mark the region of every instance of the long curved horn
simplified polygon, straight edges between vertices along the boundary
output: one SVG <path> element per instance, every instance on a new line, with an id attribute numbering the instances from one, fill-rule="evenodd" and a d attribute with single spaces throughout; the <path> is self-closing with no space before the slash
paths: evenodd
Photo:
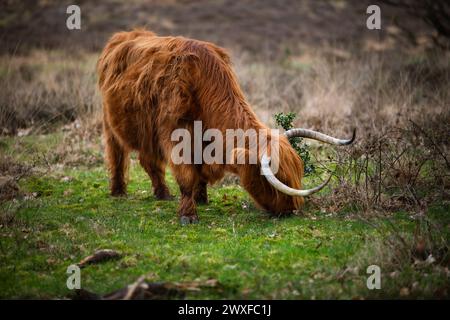
<path id="1" fill-rule="evenodd" d="M 319 132 L 307 129 L 299 128 L 289 130 L 284 133 L 288 138 L 295 137 L 301 137 L 308 138 L 335 145 L 348 145 L 352 143 L 355 139 L 356 135 L 356 129 L 353 130 L 352 138 L 348 139 L 338 139 Z"/>
<path id="2" fill-rule="evenodd" d="M 311 189 L 307 189 L 303 190 L 294 189 L 286 185 L 277 179 L 275 175 L 270 168 L 270 158 L 264 153 L 261 159 L 261 171 L 269 183 L 276 189 L 285 194 L 292 196 L 308 196 L 323 189 L 327 185 L 331 178 L 331 174 L 325 182 L 318 186 Z M 288 138 L 295 137 L 301 137 L 308 138 L 331 144 L 336 145 L 348 145 L 352 143 L 355 139 L 356 135 L 356 129 L 353 130 L 352 137 L 349 139 L 338 139 L 319 132 L 307 129 L 299 128 L 295 128 L 285 132 L 285 136 Z"/>
<path id="3" fill-rule="evenodd" d="M 286 185 L 276 178 L 270 167 L 270 158 L 264 153 L 261 159 L 261 171 L 269 183 L 276 189 L 285 194 L 292 196 L 308 196 L 314 193 L 319 191 L 328 184 L 331 178 L 331 174 L 325 182 L 318 186 L 311 189 L 307 189 L 303 190 L 294 189 Z"/>

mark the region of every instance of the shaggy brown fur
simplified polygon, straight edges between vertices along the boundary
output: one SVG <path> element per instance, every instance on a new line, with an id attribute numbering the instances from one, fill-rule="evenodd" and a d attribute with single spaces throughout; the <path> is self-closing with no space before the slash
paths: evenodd
<path id="1" fill-rule="evenodd" d="M 193 121 L 202 120 L 203 130 L 214 128 L 221 130 L 224 136 L 226 129 L 269 129 L 258 119 L 245 98 L 238 84 L 227 53 L 213 44 L 181 37 L 159 37 L 147 30 L 116 33 L 108 42 L 98 62 L 99 85 L 103 96 L 104 132 L 106 143 L 106 157 L 110 172 L 112 196 L 126 194 L 126 175 L 129 159 L 129 152 L 133 150 L 139 152 L 139 161 L 151 178 L 155 196 L 159 199 L 167 199 L 171 197 L 164 178 L 166 166 L 168 162 L 180 188 L 181 196 L 178 214 L 186 221 L 192 222 L 197 221 L 196 202 L 207 202 L 206 185 L 220 180 L 226 171 L 239 175 L 241 184 L 261 207 L 277 214 L 298 209 L 303 203 L 303 198 L 287 196 L 274 189 L 260 173 L 260 165 L 230 165 L 226 164 L 200 165 L 186 164 L 176 165 L 171 162 L 171 151 L 176 142 L 170 141 L 171 133 L 178 128 L 185 128 L 193 132 Z M 294 188 L 301 189 L 301 181 L 303 174 L 303 163 L 284 136 L 269 136 L 267 140 L 278 139 L 280 144 L 278 179 Z M 240 149 L 245 153 L 249 151 Z"/>

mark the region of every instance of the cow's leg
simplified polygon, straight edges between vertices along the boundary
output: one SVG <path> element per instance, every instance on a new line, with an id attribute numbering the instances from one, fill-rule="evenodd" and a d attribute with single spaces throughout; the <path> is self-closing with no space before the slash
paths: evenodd
<path id="1" fill-rule="evenodd" d="M 163 159 L 157 156 L 152 155 L 148 153 L 140 152 L 139 155 L 139 160 L 141 165 L 145 170 L 149 176 L 152 182 L 153 192 L 156 198 L 160 200 L 170 200 L 174 197 L 172 197 L 165 181 L 165 172 L 166 164 Z"/>
<path id="2" fill-rule="evenodd" d="M 195 191 L 199 182 L 199 178 L 198 174 L 193 165 L 183 164 L 177 165 L 171 164 L 172 171 L 179 186 L 181 194 L 178 212 L 180 219 L 181 224 L 183 225 L 191 223 L 198 223 L 198 218 L 196 210 Z"/>
<path id="3" fill-rule="evenodd" d="M 201 204 L 206 204 L 208 203 L 207 186 L 207 182 L 206 182 L 202 180 L 197 184 L 197 187 L 195 191 L 195 199 L 196 203 Z"/>
<path id="4" fill-rule="evenodd" d="M 105 148 L 106 160 L 107 164 L 110 174 L 110 187 L 112 196 L 121 196 L 126 194 L 126 182 L 129 160 L 129 152 L 124 148 L 113 134 L 111 130 L 106 122 L 104 122 Z"/>

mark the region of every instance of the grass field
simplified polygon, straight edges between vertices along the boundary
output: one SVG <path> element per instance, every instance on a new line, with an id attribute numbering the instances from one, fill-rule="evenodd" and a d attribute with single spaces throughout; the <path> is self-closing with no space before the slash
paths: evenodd
<path id="1" fill-rule="evenodd" d="M 398 297 L 401 290 L 408 298 L 434 296 L 448 284 L 448 270 L 435 264 L 419 266 L 402 265 L 401 274 L 389 256 L 387 241 L 398 229 L 401 234 L 409 234 L 415 227 L 418 219 L 405 212 L 398 212 L 389 217 L 377 217 L 366 220 L 344 212 L 321 212 L 313 205 L 307 207 L 302 214 L 281 218 L 274 218 L 255 208 L 244 190 L 232 182 L 209 188 L 210 204 L 199 206 L 200 224 L 181 227 L 176 214 L 177 201 L 156 201 L 150 190 L 150 181 L 141 167 L 135 162 L 130 171 L 129 195 L 125 198 L 113 198 L 109 196 L 107 174 L 102 164 L 94 164 L 90 167 L 76 166 L 61 169 L 51 165 L 51 170 L 22 179 L 20 188 L 24 195 L 21 199 L 2 203 L 0 282 L 2 286 L 1 297 L 18 298 L 64 298 L 73 294 L 66 288 L 66 268 L 99 249 L 114 249 L 122 255 L 121 259 L 86 266 L 81 272 L 82 288 L 102 295 L 128 285 L 142 275 L 147 275 L 148 281 L 176 283 L 190 282 L 211 283 L 215 285 L 187 290 L 186 298 L 274 298 L 278 299 L 317 298 L 355 298 Z M 6 139 L 1 148 L 5 153 L 19 155 L 22 161 L 33 158 L 36 153 L 51 153 L 62 141 L 62 134 Z M 382 290 L 368 290 L 366 267 L 376 263 L 383 269 Z M 431 208 L 429 218 L 440 224 L 448 223 L 448 204 Z M 173 195 L 179 193 L 170 173 L 167 178 Z M 397 229 L 389 228 L 393 222 Z M 424 272 L 429 274 L 427 278 L 422 277 Z"/>

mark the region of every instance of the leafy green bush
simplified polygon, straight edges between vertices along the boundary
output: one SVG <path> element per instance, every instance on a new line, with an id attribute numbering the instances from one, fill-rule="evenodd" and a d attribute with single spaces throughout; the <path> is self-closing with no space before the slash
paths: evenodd
<path id="1" fill-rule="evenodd" d="M 299 137 L 293 137 L 289 138 L 289 142 L 303 161 L 304 165 L 304 169 L 305 175 L 315 172 L 315 166 L 311 163 L 311 159 L 309 151 L 309 147 L 303 143 L 303 138 Z M 285 130 L 289 130 L 293 128 L 293 121 L 297 115 L 292 112 L 287 113 L 278 113 L 273 116 L 277 125 L 281 127 Z"/>

